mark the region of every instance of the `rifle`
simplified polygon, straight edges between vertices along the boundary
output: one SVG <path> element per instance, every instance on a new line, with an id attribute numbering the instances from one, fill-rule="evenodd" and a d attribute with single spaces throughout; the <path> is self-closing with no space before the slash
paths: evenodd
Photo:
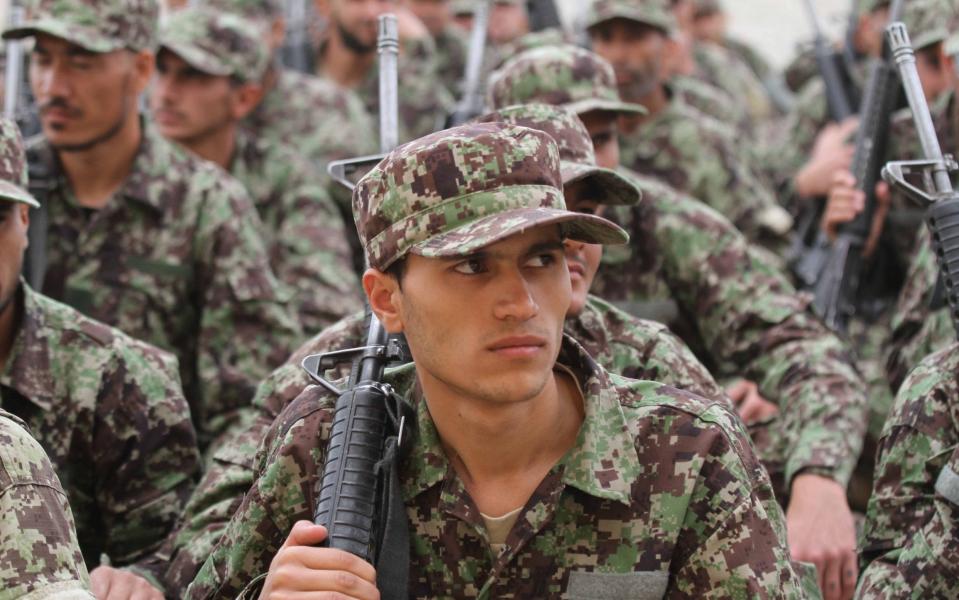
<path id="1" fill-rule="evenodd" d="M 284 7 L 285 33 L 284 41 L 280 51 L 281 64 L 300 73 L 313 73 L 313 49 L 310 38 L 309 31 L 313 16 L 308 0 L 285 0 Z"/>
<path id="2" fill-rule="evenodd" d="M 338 396 L 314 520 L 328 529 L 327 546 L 348 551 L 377 566 L 378 586 L 384 599 L 406 598 L 408 571 L 408 527 L 404 505 L 399 490 L 397 469 L 405 424 L 412 419 L 408 405 L 394 393 L 390 386 L 382 382 L 385 368 L 391 362 L 404 360 L 402 343 L 390 339 L 375 315 L 369 312 L 365 347 L 311 356 L 304 360 L 303 367 L 315 382 Z M 378 41 L 380 84 L 380 130 L 381 150 L 386 153 L 398 144 L 398 93 L 397 66 L 399 42 L 396 15 L 380 16 Z M 347 389 L 343 391 L 323 376 L 326 370 L 345 360 L 353 361 Z"/>
<path id="3" fill-rule="evenodd" d="M 818 69 L 825 85 L 825 93 L 831 119 L 837 122 L 843 121 L 854 114 L 852 106 L 835 59 L 835 53 L 822 31 L 816 10 L 812 0 L 804 0 L 808 17 L 814 31 L 814 51 Z"/>
<path id="4" fill-rule="evenodd" d="M 858 189 L 866 195 L 865 209 L 851 222 L 841 227 L 836 239 L 829 248 L 814 288 L 813 308 L 829 327 L 840 332 L 845 332 L 850 318 L 864 309 L 860 295 L 866 263 L 863 258 L 862 251 L 869 233 L 876 206 L 875 187 L 879 180 L 888 136 L 889 118 L 895 108 L 899 92 L 896 70 L 890 59 L 888 39 L 884 45 L 883 56 L 871 61 L 865 94 L 859 112 L 861 122 L 857 133 L 852 170 Z M 901 15 L 903 0 L 894 0 L 890 10 L 890 21 L 896 21 Z"/>
<path id="5" fill-rule="evenodd" d="M 959 171 L 959 165 L 952 155 L 943 155 L 916 67 L 915 56 L 906 27 L 901 23 L 893 23 L 886 30 L 889 43 L 898 68 L 925 156 L 925 160 L 889 162 L 882 171 L 883 179 L 915 201 L 928 207 L 926 218 L 940 271 L 940 281 L 950 308 L 950 313 L 959 340 L 959 194 L 953 189 L 950 174 Z M 909 175 L 922 175 L 925 190 L 906 181 Z"/>
<path id="6" fill-rule="evenodd" d="M 480 0 L 476 5 L 474 14 L 467 58 L 462 86 L 463 96 L 454 111 L 447 120 L 447 127 L 463 124 L 481 113 L 484 107 L 483 92 L 481 84 L 482 70 L 486 53 L 487 33 L 492 0 Z"/>

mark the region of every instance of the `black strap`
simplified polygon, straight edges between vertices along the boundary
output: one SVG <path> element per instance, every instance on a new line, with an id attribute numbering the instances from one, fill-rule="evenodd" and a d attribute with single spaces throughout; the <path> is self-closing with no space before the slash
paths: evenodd
<path id="1" fill-rule="evenodd" d="M 394 434 L 386 439 L 383 457 L 375 466 L 379 490 L 378 507 L 380 527 L 376 561 L 377 585 L 383 600 L 404 600 L 408 599 L 409 559 L 409 524 L 399 482 L 399 469 L 402 458 L 410 446 L 415 413 L 407 402 L 395 394 L 390 394 L 387 403 Z"/>

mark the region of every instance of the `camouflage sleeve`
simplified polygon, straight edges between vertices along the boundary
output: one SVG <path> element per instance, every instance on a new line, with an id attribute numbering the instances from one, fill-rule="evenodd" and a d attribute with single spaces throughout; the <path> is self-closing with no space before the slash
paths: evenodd
<path id="1" fill-rule="evenodd" d="M 21 426 L 5 416 L 0 416 L 0 600 L 37 600 L 51 598 L 66 600 L 94 600 L 89 590 L 89 579 L 79 547 L 69 503 L 51 464 L 42 448 Z"/>
<path id="2" fill-rule="evenodd" d="M 224 176 L 206 192 L 208 201 L 195 252 L 199 255 L 201 268 L 197 275 L 201 288 L 203 312 L 201 318 L 197 359 L 202 398 L 197 404 L 203 414 L 194 415 L 202 448 L 218 434 L 228 428 L 238 408 L 248 405 L 255 392 L 257 382 L 268 374 L 272 368 L 282 363 L 299 340 L 300 330 L 288 311 L 286 292 L 275 278 L 269 264 L 267 251 L 258 233 L 261 224 L 249 198 L 237 181 Z"/>
<path id="3" fill-rule="evenodd" d="M 188 406 L 180 391 L 175 358 L 145 345 L 117 342 L 116 360 L 111 364 L 97 365 L 98 374 L 102 381 L 101 394 L 97 399 L 97 423 L 90 445 L 94 453 L 96 500 L 101 522 L 97 525 L 105 539 L 104 550 L 114 566 L 126 566 L 159 583 L 163 567 L 154 555 L 164 539 L 172 532 L 199 473 L 199 458 Z"/>
<path id="4" fill-rule="evenodd" d="M 861 542 L 863 566 L 867 566 L 860 584 L 860 597 L 890 597 L 893 589 L 916 591 L 925 585 L 925 593 L 912 593 L 911 597 L 954 597 L 959 589 L 959 556 L 956 551 L 959 528 L 955 474 L 959 444 L 959 426 L 955 419 L 959 390 L 956 374 L 959 367 L 959 345 L 953 345 L 928 357 L 904 382 L 886 422 L 879 444 L 873 494 L 869 501 Z"/>
<path id="5" fill-rule="evenodd" d="M 339 210 L 324 187 L 324 180 L 311 174 L 308 166 L 292 155 L 274 156 L 266 161 L 267 168 L 277 172 L 271 177 L 283 191 L 282 196 L 269 213 L 275 221 L 265 223 L 271 233 L 271 263 L 275 268 L 277 277 L 294 291 L 292 306 L 304 333 L 316 333 L 356 310 L 363 304 L 359 279 L 354 271 L 352 250 L 348 241 L 347 229 Z"/>

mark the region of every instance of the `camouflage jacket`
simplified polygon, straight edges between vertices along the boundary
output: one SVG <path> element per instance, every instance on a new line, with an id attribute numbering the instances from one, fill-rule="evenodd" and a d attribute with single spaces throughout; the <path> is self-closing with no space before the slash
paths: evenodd
<path id="1" fill-rule="evenodd" d="M 436 46 L 436 76 L 446 89 L 459 98 L 462 93 L 461 85 L 465 74 L 465 69 L 468 56 L 468 35 L 464 35 L 456 26 L 449 25 L 438 35 L 433 38 Z"/>
<path id="2" fill-rule="evenodd" d="M 730 223 L 708 207 L 650 179 L 639 177 L 637 183 L 644 192 L 643 201 L 633 209 L 608 210 L 604 215 L 620 222 L 630 234 L 630 246 L 607 248 L 594 287 L 596 294 L 642 317 L 651 309 L 696 352 L 715 375 L 746 377 L 758 383 L 764 396 L 780 405 L 783 432 L 779 439 L 785 446 L 775 452 L 775 459 L 762 455 L 775 478 L 779 459 L 787 485 L 801 469 L 827 474 L 845 485 L 859 455 L 865 424 L 866 391 L 844 344 L 808 311 L 809 297 L 798 294 L 783 274 L 749 243 Z"/>
<path id="3" fill-rule="evenodd" d="M 147 124 L 128 179 L 101 210 L 92 211 L 79 206 L 51 148 L 41 139 L 35 139 L 28 149 L 28 156 L 49 166 L 51 188 L 43 200 L 49 216 L 44 293 L 126 333 L 177 355 L 183 387 L 202 443 L 230 421 L 232 411 L 250 402 L 257 382 L 285 359 L 301 335 L 269 266 L 269 258 L 259 234 L 261 224 L 243 187 L 221 170 L 172 146 Z"/>
<path id="4" fill-rule="evenodd" d="M 361 313 L 342 321 L 313 338 L 293 354 L 287 362 L 261 383 L 252 408 L 242 421 L 243 425 L 213 451 L 213 459 L 188 504 L 184 514 L 184 524 L 173 540 L 173 556 L 167 578 L 168 590 L 182 593 L 214 548 L 231 516 L 237 511 L 243 496 L 253 482 L 254 456 L 275 418 L 312 382 L 300 364 L 308 355 L 361 346 L 365 343 L 365 321 Z M 688 348 L 661 324 L 634 318 L 595 297 L 590 297 L 583 312 L 576 318 L 567 320 L 566 333 L 582 344 L 590 355 L 611 372 L 624 373 L 633 378 L 653 379 L 704 397 L 727 401 L 722 390 Z M 332 380 L 346 376 L 348 372 L 342 370 L 325 374 Z"/>
<path id="5" fill-rule="evenodd" d="M 903 383 L 887 421 L 879 444 L 873 494 L 870 499 L 861 541 L 863 572 L 857 598 L 920 598 L 953 599 L 959 594 L 959 443 L 959 345 L 953 344 L 925 359 Z"/>
<path id="6" fill-rule="evenodd" d="M 22 321 L 5 369 L 0 374 L 0 391 L 3 408 L 21 418 L 45 450 L 62 483 L 76 519 L 77 537 L 88 568 L 93 569 L 105 553 L 113 566 L 133 566 L 150 577 L 162 574 L 148 557 L 173 528 L 200 471 L 196 442 L 186 403 L 179 389 L 175 358 L 86 317 L 72 309 L 36 293 L 23 282 L 19 298 L 23 306 Z"/>
<path id="7" fill-rule="evenodd" d="M 750 118 L 755 121 L 761 121 L 773 117 L 773 107 L 761 80 L 754 74 L 748 64 L 725 47 L 709 42 L 697 42 L 694 47 L 693 54 L 699 69 L 699 76 L 708 83 L 724 91 L 731 97 L 742 101 Z"/>
<path id="8" fill-rule="evenodd" d="M 699 78 L 687 76 L 677 76 L 670 80 L 671 89 L 677 94 L 685 105 L 711 118 L 719 123 L 728 124 L 736 132 L 740 132 L 752 138 L 755 134 L 752 120 L 743 107 L 735 102 L 727 93 Z"/>
<path id="9" fill-rule="evenodd" d="M 401 40 L 401 49 L 399 63 L 399 142 L 405 143 L 442 129 L 445 118 L 454 109 L 455 101 L 451 93 L 437 78 L 436 49 L 431 39 Z M 356 90 L 371 118 L 378 119 L 379 111 L 379 88 L 378 71 L 374 64 Z M 321 68 L 322 58 L 316 64 Z"/>
<path id="10" fill-rule="evenodd" d="M 509 535 L 503 553 L 493 556 L 481 515 L 446 458 L 411 365 L 393 371 L 386 379 L 418 412 L 412 448 L 400 467 L 400 485 L 410 524 L 410 598 L 559 598 L 563 594 L 592 598 L 616 585 L 625 598 L 644 588 L 656 597 L 671 595 L 730 597 L 750 593 L 778 598 L 802 598 L 799 579 L 789 559 L 782 514 L 739 420 L 724 406 L 654 382 L 639 382 L 608 374 L 567 337 L 557 362 L 570 368 L 582 384 L 586 415 L 576 443 L 534 491 Z M 219 543 L 187 593 L 187 598 L 254 598 L 274 555 L 297 520 L 312 517 L 335 398 L 316 386 L 307 389 L 285 410 L 267 436 L 257 466 L 257 478 Z"/>
<path id="11" fill-rule="evenodd" d="M 734 223 L 751 240 L 776 249 L 784 244 L 784 236 L 791 224 L 773 195 L 749 164 L 747 153 L 736 145 L 734 130 L 689 107 L 674 93 L 666 108 L 644 121 L 634 132 L 621 134 L 622 164 L 642 174 L 662 180 L 680 191 L 702 200 Z"/>
<path id="12" fill-rule="evenodd" d="M 352 312 L 363 303 L 359 279 L 353 268 L 353 258 L 346 226 L 337 207 L 326 191 L 327 178 L 287 147 L 252 139 L 247 134 L 239 134 L 229 172 L 243 184 L 252 199 L 264 227 L 261 234 L 269 253 L 271 267 L 279 280 L 294 290 L 293 310 L 304 332 L 318 332 Z"/>
<path id="13" fill-rule="evenodd" d="M 46 598 L 58 598 L 62 600 L 95 600 L 89 590 L 89 578 L 77 541 L 73 518 L 67 497 L 43 448 L 30 436 L 21 420 L 0 409 L 0 600 L 40 600 Z"/>

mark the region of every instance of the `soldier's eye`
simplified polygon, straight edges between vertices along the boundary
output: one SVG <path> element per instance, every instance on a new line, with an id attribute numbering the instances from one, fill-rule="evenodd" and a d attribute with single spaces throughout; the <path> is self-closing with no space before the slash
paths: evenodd
<path id="1" fill-rule="evenodd" d="M 536 268 L 544 268 L 555 264 L 558 262 L 558 258 L 555 252 L 550 253 L 544 253 L 538 254 L 532 257 L 527 261 L 526 266 Z"/>
<path id="2" fill-rule="evenodd" d="M 457 263 L 453 268 L 453 270 L 461 274 L 468 275 L 477 275 L 486 272 L 486 266 L 481 258 L 470 258 Z"/>

